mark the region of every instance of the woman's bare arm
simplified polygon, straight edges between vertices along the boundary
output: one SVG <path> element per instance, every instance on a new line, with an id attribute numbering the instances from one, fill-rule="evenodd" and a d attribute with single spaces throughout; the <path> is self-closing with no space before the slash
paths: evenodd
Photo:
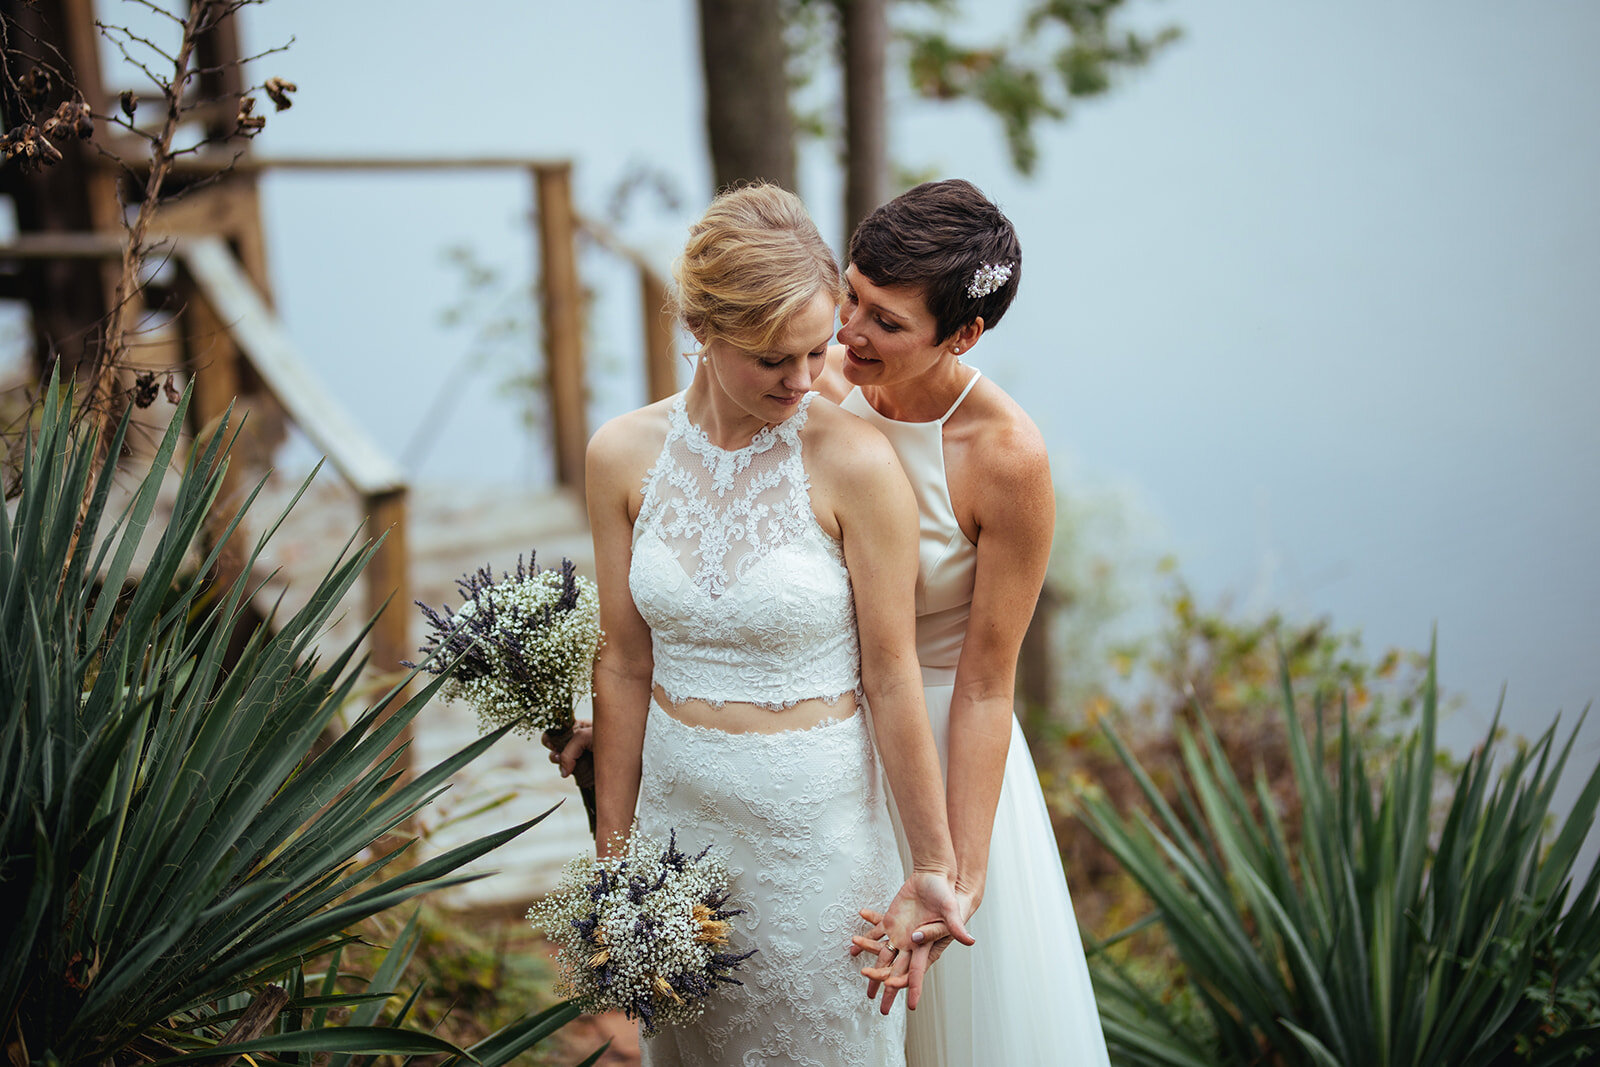
<path id="1" fill-rule="evenodd" d="M 854 593 L 862 661 L 862 682 L 878 743 L 878 748 L 912 855 L 913 869 L 883 919 L 894 946 L 908 950 L 893 960 L 893 978 L 880 1008 L 887 1013 L 899 988 L 908 988 L 908 1004 L 916 1005 L 931 943 L 912 939 L 912 932 L 934 922 L 968 944 L 962 905 L 954 891 L 955 857 L 946 820 L 942 776 L 922 694 L 920 670 L 915 657 L 914 587 L 917 568 L 917 520 L 914 496 L 892 449 L 878 433 L 852 416 L 834 411 L 830 420 L 839 431 L 819 463 L 838 524 Z"/>
<path id="2" fill-rule="evenodd" d="M 653 664 L 649 629 L 634 605 L 628 585 L 632 538 L 631 496 L 636 492 L 649 455 L 642 411 L 611 421 L 593 436 L 586 456 L 586 481 L 589 516 L 594 545 L 601 623 L 606 638 L 595 665 L 593 742 L 596 772 L 596 841 L 599 854 L 607 855 L 617 834 L 625 835 L 631 827 L 639 789 L 643 744 Z"/>
<path id="3" fill-rule="evenodd" d="M 1035 427 L 1024 419 L 979 442 L 983 476 L 969 480 L 978 530 L 976 573 L 969 625 L 958 666 L 949 720 L 947 802 L 960 889 L 982 901 L 992 829 L 1011 737 L 1018 655 L 1044 580 L 1051 547 L 1055 510 L 1047 451 Z"/>

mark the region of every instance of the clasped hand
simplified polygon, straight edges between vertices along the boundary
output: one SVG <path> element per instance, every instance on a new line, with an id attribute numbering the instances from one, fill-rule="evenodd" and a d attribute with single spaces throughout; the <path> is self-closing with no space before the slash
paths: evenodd
<path id="1" fill-rule="evenodd" d="M 887 1016 L 900 990 L 905 990 L 908 1008 L 914 1010 L 920 999 L 923 979 L 928 968 L 954 940 L 969 946 L 975 942 L 964 926 L 975 907 L 971 896 L 957 890 L 946 876 L 931 872 L 913 872 L 883 913 L 863 908 L 858 914 L 873 926 L 869 933 L 852 938 L 851 956 L 874 953 L 877 966 L 864 966 L 860 973 L 868 979 L 868 999 L 880 999 L 880 1011 Z"/>

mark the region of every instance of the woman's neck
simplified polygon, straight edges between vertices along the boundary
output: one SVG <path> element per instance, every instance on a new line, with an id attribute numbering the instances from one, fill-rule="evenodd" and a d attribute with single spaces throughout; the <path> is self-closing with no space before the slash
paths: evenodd
<path id="1" fill-rule="evenodd" d="M 865 399 L 878 413 L 891 420 L 903 422 L 929 422 L 939 419 L 949 410 L 968 383 L 973 372 L 952 355 L 948 355 L 922 373 L 907 379 L 887 384 L 860 387 Z"/>
<path id="2" fill-rule="evenodd" d="M 735 404 L 715 381 L 713 372 L 703 365 L 697 367 L 685 397 L 685 413 L 690 423 L 698 427 L 712 444 L 725 451 L 735 451 L 748 445 L 761 430 L 770 424 Z"/>

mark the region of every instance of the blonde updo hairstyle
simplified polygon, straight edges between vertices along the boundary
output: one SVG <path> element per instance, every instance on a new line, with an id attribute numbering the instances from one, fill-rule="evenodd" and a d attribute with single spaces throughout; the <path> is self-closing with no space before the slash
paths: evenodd
<path id="1" fill-rule="evenodd" d="M 692 229 L 684 251 L 673 263 L 673 310 L 704 349 L 717 339 L 750 352 L 769 352 L 792 321 L 822 291 L 837 305 L 842 293 L 842 276 L 836 261 L 798 196 L 771 183 L 756 183 L 726 190 L 718 195 Z"/>

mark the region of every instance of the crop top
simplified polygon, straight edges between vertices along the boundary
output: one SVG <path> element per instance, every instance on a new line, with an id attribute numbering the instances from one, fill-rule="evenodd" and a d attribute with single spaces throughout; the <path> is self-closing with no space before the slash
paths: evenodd
<path id="1" fill-rule="evenodd" d="M 729 701 L 747 702 L 777 710 L 814 698 L 834 699 L 859 689 L 860 657 L 852 589 L 840 543 L 820 528 L 812 508 L 800 441 L 814 393 L 806 395 L 790 418 L 760 430 L 746 447 L 731 451 L 719 448 L 687 417 L 685 395 L 680 393 L 669 407 L 669 430 L 658 458 L 644 479 L 642 505 L 634 526 L 628 588 L 651 633 L 654 680 L 674 703 L 696 698 L 718 706 Z"/>

